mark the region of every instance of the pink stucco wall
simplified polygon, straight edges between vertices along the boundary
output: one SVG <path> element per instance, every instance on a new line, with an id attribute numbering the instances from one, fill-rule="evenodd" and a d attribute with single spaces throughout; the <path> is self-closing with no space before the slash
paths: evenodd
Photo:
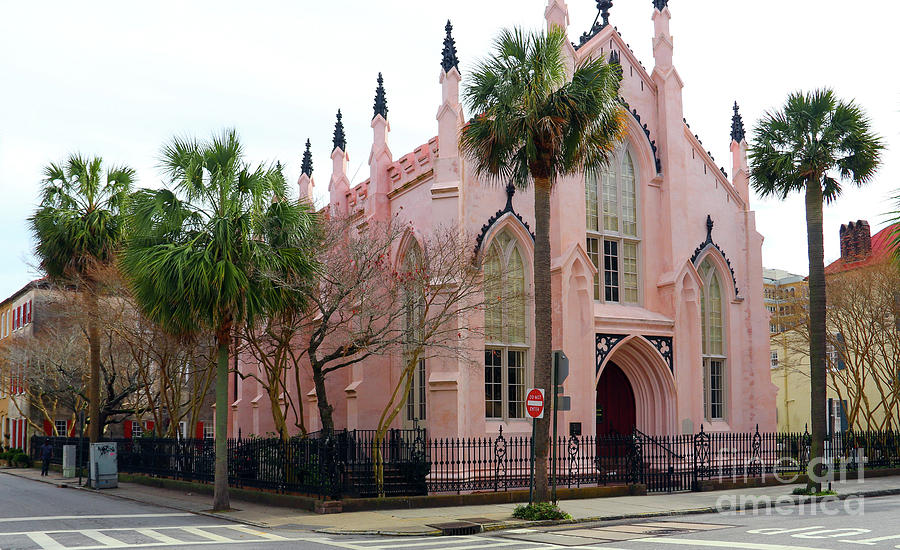
<path id="1" fill-rule="evenodd" d="M 571 67 L 585 58 L 619 52 L 623 71 L 621 95 L 641 117 L 641 123 L 629 115 L 627 145 L 637 166 L 640 246 L 640 306 L 594 302 L 592 284 L 595 270 L 585 251 L 586 227 L 583 177 L 561 179 L 553 194 L 551 228 L 554 348 L 566 350 L 572 369 L 564 390 L 572 399 L 572 411 L 560 413 L 559 433 L 567 433 L 570 422 L 581 422 L 584 434 L 593 434 L 597 382 L 608 360 L 614 360 L 627 375 L 636 395 L 638 429 L 647 433 L 668 434 L 705 430 L 775 430 L 775 390 L 768 373 L 768 326 L 762 291 L 761 235 L 756 231 L 754 213 L 750 210 L 745 142 L 732 142 L 733 161 L 731 181 L 719 169 L 683 121 L 682 82 L 673 64 L 669 9 L 653 10 L 654 69 L 649 74 L 610 24 L 580 48 L 566 47 Z M 412 152 L 394 160 L 389 147 L 389 123 L 378 115 L 372 120 L 373 140 L 369 153 L 370 179 L 350 189 L 346 173 L 348 153 L 335 148 L 329 188 L 333 211 L 382 221 L 392 216 L 411 224 L 416 235 L 425 235 L 435 227 L 460 225 L 473 236 L 507 201 L 503 187 L 483 184 L 472 176 L 455 143 L 464 118 L 459 102 L 460 73 L 454 68 L 439 75 L 437 134 Z M 479 367 L 484 347 L 469 339 L 471 356 L 428 362 L 428 432 L 433 437 L 494 435 L 502 423 L 505 433 L 529 433 L 528 420 L 496 421 L 484 419 L 484 372 Z M 726 420 L 709 423 L 704 421 L 700 316 L 701 283 L 696 267 L 708 254 L 717 267 L 727 296 L 723 303 L 727 355 Z M 398 358 L 382 357 L 330 376 L 328 387 L 337 427 L 373 428 L 399 371 Z M 232 429 L 259 434 L 273 430 L 265 395 L 252 383 L 244 382 L 239 401 L 233 407 Z M 529 233 L 515 217 L 505 215 L 488 230 L 482 250 L 503 227 L 511 231 L 528 254 L 534 247 Z M 548 25 L 566 26 L 568 18 L 565 0 L 550 0 L 544 14 Z M 307 428 L 319 427 L 308 374 L 301 381 Z M 664 336 L 673 338 L 674 373 L 645 336 Z M 597 370 L 596 334 L 624 335 Z M 529 192 L 517 192 L 513 200 L 515 210 L 533 227 L 533 201 Z M 696 248 L 706 240 L 708 215 L 715 223 L 712 236 L 722 253 L 710 246 L 691 262 Z M 304 175 L 299 182 L 302 194 L 311 193 L 312 182 Z M 737 294 L 730 281 L 733 268 Z M 655 158 L 649 140 L 658 146 Z M 256 367 L 242 361 L 242 369 Z"/>

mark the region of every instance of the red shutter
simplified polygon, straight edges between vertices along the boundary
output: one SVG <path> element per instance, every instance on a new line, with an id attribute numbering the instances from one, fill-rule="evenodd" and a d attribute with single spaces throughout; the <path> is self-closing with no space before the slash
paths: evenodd
<path id="1" fill-rule="evenodd" d="M 67 437 L 74 437 L 75 433 L 75 424 L 73 420 L 67 420 L 66 426 L 67 426 L 66 432 L 67 430 Z"/>
<path id="2" fill-rule="evenodd" d="M 155 422 L 153 421 L 146 421 L 145 426 L 147 431 L 152 434 L 154 430 Z"/>
<path id="3" fill-rule="evenodd" d="M 195 435 L 196 439 L 203 439 L 204 431 L 204 423 L 202 422 L 197 422 L 196 427 L 196 433 Z"/>
<path id="4" fill-rule="evenodd" d="M 132 421 L 128 420 L 126 420 L 123 424 L 124 433 L 124 437 L 127 438 L 131 438 L 132 436 Z"/>
<path id="5" fill-rule="evenodd" d="M 52 436 L 53 434 L 53 427 L 50 421 L 45 419 L 44 421 L 43 419 L 43 426 L 44 434 L 47 436 Z"/>

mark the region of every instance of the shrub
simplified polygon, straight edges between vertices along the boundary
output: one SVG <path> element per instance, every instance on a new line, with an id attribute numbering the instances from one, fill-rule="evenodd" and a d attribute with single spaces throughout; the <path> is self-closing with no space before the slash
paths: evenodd
<path id="1" fill-rule="evenodd" d="M 33 461 L 30 456 L 24 453 L 20 452 L 16 454 L 11 458 L 12 464 L 18 467 L 30 467 L 33 465 Z"/>
<path id="2" fill-rule="evenodd" d="M 834 491 L 827 491 L 811 492 L 805 487 L 798 487 L 793 490 L 792 494 L 795 495 L 820 496 L 835 496 L 838 494 Z"/>
<path id="3" fill-rule="evenodd" d="M 545 520 L 552 520 L 571 519 L 571 516 L 558 508 L 555 504 L 548 502 L 536 503 L 526 505 L 520 505 L 516 507 L 513 513 L 513 517 L 530 521 Z"/>

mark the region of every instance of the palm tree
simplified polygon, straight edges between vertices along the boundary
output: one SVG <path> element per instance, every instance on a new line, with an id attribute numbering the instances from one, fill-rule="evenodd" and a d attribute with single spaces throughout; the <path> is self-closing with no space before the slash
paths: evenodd
<path id="1" fill-rule="evenodd" d="M 856 103 L 840 101 L 829 88 L 808 93 L 798 92 L 790 94 L 781 112 L 767 112 L 754 129 L 754 139 L 749 151 L 752 186 L 762 196 L 774 195 L 783 199 L 795 191 L 805 193 L 809 269 L 810 308 L 811 446 L 809 489 L 821 490 L 821 483 L 812 474 L 822 472 L 816 460 L 824 457 L 824 442 L 826 434 L 826 369 L 825 365 L 826 305 L 826 292 L 823 253 L 823 202 L 830 203 L 841 195 L 843 181 L 861 186 L 871 180 L 879 166 L 884 145 L 881 139 L 872 132 L 870 120 Z"/>
<path id="2" fill-rule="evenodd" d="M 464 102 L 476 116 L 463 128 L 459 144 L 470 158 L 475 174 L 483 179 L 501 184 L 511 183 L 520 188 L 534 187 L 535 233 L 534 271 L 535 297 L 535 333 L 534 386 L 551 392 L 551 296 L 549 228 L 551 191 L 558 178 L 583 173 L 598 174 L 624 135 L 624 110 L 618 99 L 620 67 L 608 64 L 602 58 L 580 62 L 569 79 L 563 52 L 565 33 L 555 26 L 547 33 L 528 33 L 519 29 L 503 30 L 496 40 L 494 55 L 480 62 L 464 88 Z M 536 460 L 535 494 L 538 501 L 549 500 L 547 462 L 550 421 L 548 414 L 536 424 L 535 452 Z"/>
<path id="3" fill-rule="evenodd" d="M 122 256 L 121 267 L 144 314 L 173 334 L 190 335 L 205 330 L 213 332 L 217 344 L 214 511 L 229 509 L 227 452 L 228 362 L 234 327 L 298 304 L 295 293 L 276 281 L 309 279 L 315 272 L 308 243 L 316 224 L 314 215 L 306 204 L 286 199 L 286 184 L 280 167 L 249 166 L 243 159 L 243 149 L 235 130 L 228 130 L 206 142 L 175 138 L 163 148 L 161 165 L 172 189 L 142 190 L 134 195 L 131 215 L 133 232 Z"/>
<path id="4" fill-rule="evenodd" d="M 135 175 L 134 170 L 124 165 L 112 167 L 104 172 L 102 159 L 98 157 L 87 158 L 74 153 L 63 165 L 52 163 L 45 168 L 39 208 L 28 220 L 37 243 L 35 249 L 41 270 L 53 281 L 76 285 L 84 290 L 88 310 L 87 329 L 90 375 L 88 391 L 89 403 L 89 437 L 91 442 L 99 441 L 102 429 L 100 418 L 100 340 L 97 314 L 98 304 L 98 274 L 105 267 L 112 265 L 123 239 L 124 209 Z"/>

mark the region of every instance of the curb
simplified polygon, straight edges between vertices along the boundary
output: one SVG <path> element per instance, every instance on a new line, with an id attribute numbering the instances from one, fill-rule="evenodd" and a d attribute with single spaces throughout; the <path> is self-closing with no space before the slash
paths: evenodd
<path id="1" fill-rule="evenodd" d="M 50 480 L 38 479 L 29 476 L 13 473 L 7 469 L 2 469 L 0 472 L 19 478 L 38 482 L 53 485 L 59 488 L 66 488 L 84 491 L 110 498 L 123 500 L 180 511 L 227 521 L 234 523 L 253 526 L 259 528 L 272 528 L 269 524 L 247 520 L 241 520 L 219 513 L 193 510 L 188 508 L 167 504 L 152 503 L 136 498 L 118 494 L 105 493 L 91 488 L 68 483 Z"/>
<path id="2" fill-rule="evenodd" d="M 743 506 L 719 508 L 711 506 L 707 507 L 632 514 L 598 516 L 564 520 L 514 521 L 502 521 L 495 524 L 488 524 L 482 525 L 482 532 L 500 531 L 514 528 L 558 526 L 637 519 L 644 519 L 719 513 L 738 512 L 755 509 L 766 509 L 770 508 L 769 502 L 764 505 L 747 504 Z M 813 502 L 817 503 L 822 501 L 835 499 L 841 501 L 850 498 L 867 497 L 871 498 L 900 495 L 900 489 L 884 489 L 880 490 L 859 491 L 836 495 L 815 497 L 804 495 L 782 495 L 790 498 L 794 506 Z M 394 536 L 441 536 L 440 530 L 413 533 L 406 531 L 372 530 L 344 530 L 332 528 L 327 528 L 314 531 L 321 533 L 336 535 L 371 535 Z"/>

